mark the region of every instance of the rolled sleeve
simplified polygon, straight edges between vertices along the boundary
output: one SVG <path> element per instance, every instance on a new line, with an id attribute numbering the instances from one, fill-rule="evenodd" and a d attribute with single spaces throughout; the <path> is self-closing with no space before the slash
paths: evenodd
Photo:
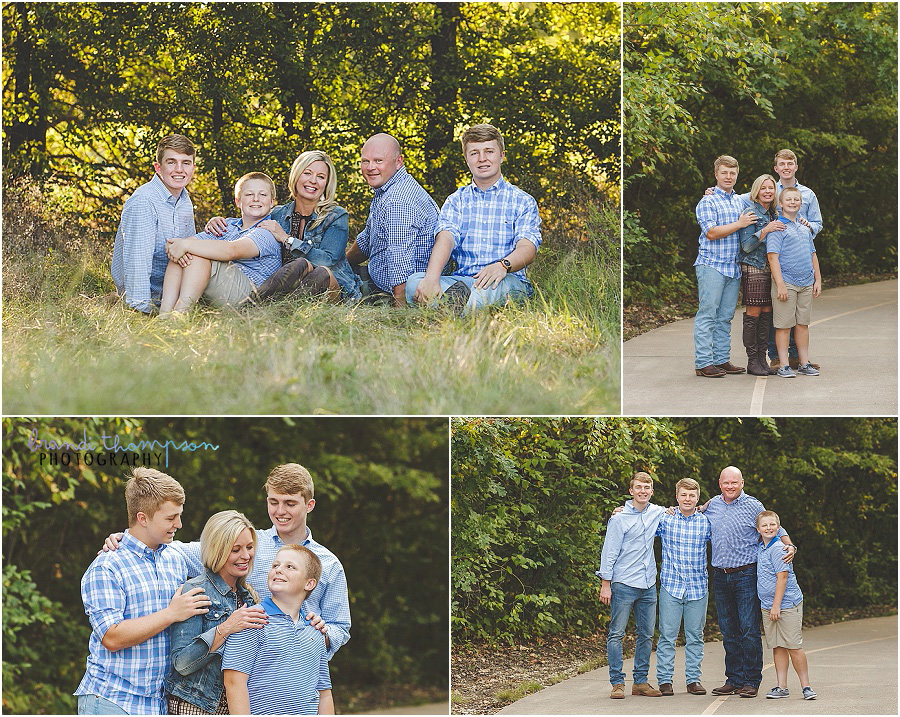
<path id="1" fill-rule="evenodd" d="M 542 239 L 540 231 L 540 226 L 541 222 L 537 204 L 533 197 L 528 196 L 520 215 L 516 217 L 516 225 L 515 232 L 516 240 L 526 239 L 533 243 L 536 250 L 540 246 Z"/>
<path id="2" fill-rule="evenodd" d="M 750 225 L 740 230 L 740 237 L 741 247 L 744 252 L 748 254 L 755 250 L 762 242 L 759 237 L 761 230 L 757 229 L 755 225 Z"/>
<path id="3" fill-rule="evenodd" d="M 715 205 L 707 196 L 701 199 L 696 208 L 696 217 L 702 233 L 708 240 L 707 232 L 711 229 L 717 226 L 718 216 Z"/>
<path id="4" fill-rule="evenodd" d="M 363 230 L 357 236 L 355 242 L 357 247 L 364 255 L 369 256 L 370 248 L 369 225 L 368 220 Z"/>
<path id="5" fill-rule="evenodd" d="M 812 234 L 814 238 L 823 229 L 823 223 L 818 200 L 814 192 L 810 191 L 810 199 L 806 214 L 806 218 L 813 230 Z"/>
<path id="6" fill-rule="evenodd" d="M 350 638 L 351 621 L 347 583 L 344 570 L 340 563 L 336 563 L 331 570 L 327 584 L 327 589 L 321 597 L 320 602 L 321 617 L 328 627 L 328 636 L 329 640 L 328 659 L 332 657 L 342 645 L 346 644 Z"/>
<path id="7" fill-rule="evenodd" d="M 210 650 L 215 634 L 215 627 L 209 629 L 205 632 L 197 633 L 202 627 L 202 616 L 196 615 L 183 622 L 176 623 L 169 628 L 172 664 L 175 670 L 182 675 L 191 674 L 207 664 L 212 658 L 214 654 Z"/>
<path id="8" fill-rule="evenodd" d="M 92 628 L 101 641 L 110 627 L 123 621 L 126 607 L 126 592 L 115 574 L 104 565 L 96 565 L 85 574 L 82 584 L 82 595 L 84 606 Z"/>
<path id="9" fill-rule="evenodd" d="M 136 199 L 126 203 L 123 209 L 119 228 L 123 241 L 123 287 L 126 304 L 146 313 L 152 310 L 151 293 L 151 275 L 156 244 L 157 224 L 157 216 L 150 200 Z"/>
<path id="10" fill-rule="evenodd" d="M 458 196 L 458 194 L 454 193 L 448 197 L 441 208 L 436 231 L 436 235 L 442 231 L 446 231 L 450 233 L 454 242 L 454 248 L 458 248 L 462 238 L 461 228 L 462 220 L 462 210 Z"/>

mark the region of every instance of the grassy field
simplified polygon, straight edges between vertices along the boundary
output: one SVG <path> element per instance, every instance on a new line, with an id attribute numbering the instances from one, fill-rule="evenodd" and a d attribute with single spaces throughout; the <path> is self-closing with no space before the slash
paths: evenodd
<path id="1" fill-rule="evenodd" d="M 103 242 L 42 204 L 36 188 L 5 191 L 3 226 L 3 410 L 4 414 L 451 414 L 587 414 L 619 412 L 619 211 L 598 201 L 584 201 L 575 209 L 554 208 L 545 224 L 545 240 L 531 274 L 539 292 L 526 306 L 507 306 L 459 319 L 442 310 L 396 309 L 358 305 L 328 305 L 316 300 L 292 299 L 238 311 L 201 307 L 182 321 L 163 321 L 136 313 L 104 298 L 113 288 L 108 268 L 111 240 Z"/>

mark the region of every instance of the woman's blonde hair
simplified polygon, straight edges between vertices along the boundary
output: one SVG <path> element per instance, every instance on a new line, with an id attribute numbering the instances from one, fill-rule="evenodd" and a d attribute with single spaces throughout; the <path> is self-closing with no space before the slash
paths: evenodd
<path id="1" fill-rule="evenodd" d="M 764 174 L 757 177 L 752 184 L 749 197 L 752 202 L 758 202 L 758 195 L 762 185 L 765 180 L 770 180 L 777 193 L 777 183 L 773 176 L 769 174 Z M 775 200 L 773 195 L 773 205 Z"/>
<path id="2" fill-rule="evenodd" d="M 255 552 L 257 545 L 257 533 L 252 523 L 242 514 L 233 510 L 227 510 L 216 513 L 210 517 L 205 525 L 201 534 L 201 559 L 205 567 L 217 574 L 224 566 L 239 536 L 245 529 L 249 529 L 252 537 Z M 238 586 L 247 589 L 253 597 L 255 602 L 259 602 L 258 595 L 242 576 L 237 582 Z M 253 559 L 251 558 L 248 574 L 252 569 Z"/>
<path id="3" fill-rule="evenodd" d="M 337 204 L 335 199 L 337 180 L 335 167 L 330 157 L 324 152 L 317 150 L 311 150 L 300 154 L 293 162 L 289 175 L 289 188 L 291 196 L 296 202 L 297 198 L 296 186 L 304 170 L 316 161 L 324 161 L 328 167 L 328 177 L 324 191 L 318 202 L 315 210 L 317 217 L 310 225 L 309 229 L 319 225 Z"/>

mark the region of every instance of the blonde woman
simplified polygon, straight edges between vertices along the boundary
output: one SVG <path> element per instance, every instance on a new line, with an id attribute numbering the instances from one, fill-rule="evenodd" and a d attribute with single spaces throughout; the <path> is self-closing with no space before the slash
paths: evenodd
<path id="1" fill-rule="evenodd" d="M 259 596 L 246 581 L 251 572 L 257 541 L 256 530 L 244 515 L 233 510 L 218 512 L 210 517 L 201 533 L 201 556 L 205 573 L 187 581 L 182 592 L 201 587 L 212 602 L 206 614 L 198 615 L 170 627 L 171 658 L 174 669 L 166 681 L 169 714 L 229 714 L 221 671 L 221 659 L 227 637 L 242 630 L 264 627 L 267 623 L 265 611 L 257 605 Z"/>

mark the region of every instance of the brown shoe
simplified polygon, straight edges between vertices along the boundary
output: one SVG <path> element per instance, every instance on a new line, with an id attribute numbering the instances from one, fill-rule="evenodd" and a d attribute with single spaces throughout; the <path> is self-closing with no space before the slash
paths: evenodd
<path id="1" fill-rule="evenodd" d="M 613 685 L 610 695 L 611 699 L 625 699 L 624 683 Z"/>
<path id="2" fill-rule="evenodd" d="M 720 369 L 724 371 L 728 374 L 741 374 L 746 372 L 746 368 L 733 365 L 730 361 L 723 364 L 714 365 L 715 367 Z"/>
<path id="3" fill-rule="evenodd" d="M 664 696 L 674 696 L 673 684 L 669 683 L 659 683 L 659 692 Z"/>
<path id="4" fill-rule="evenodd" d="M 725 371 L 714 365 L 710 365 L 701 369 L 694 369 L 697 376 L 707 377 L 711 378 L 718 377 L 722 377 L 726 375 Z"/>
<path id="5" fill-rule="evenodd" d="M 720 687 L 712 689 L 712 695 L 730 695 L 735 693 L 738 689 L 733 685 L 727 682 Z"/>
<path id="6" fill-rule="evenodd" d="M 749 686 L 744 686 L 735 691 L 740 697 L 753 698 L 757 696 L 758 692 L 758 687 Z"/>
<path id="7" fill-rule="evenodd" d="M 769 364 L 770 368 L 772 368 L 777 370 L 781 365 L 780 360 L 778 357 L 771 359 Z"/>
<path id="8" fill-rule="evenodd" d="M 707 693 L 706 689 L 698 682 L 695 682 L 687 684 L 687 693 L 695 695 L 706 695 Z"/>
<path id="9" fill-rule="evenodd" d="M 634 683 L 632 689 L 632 695 L 652 697 L 657 697 L 662 696 L 662 693 L 658 690 L 654 688 L 648 683 Z"/>

